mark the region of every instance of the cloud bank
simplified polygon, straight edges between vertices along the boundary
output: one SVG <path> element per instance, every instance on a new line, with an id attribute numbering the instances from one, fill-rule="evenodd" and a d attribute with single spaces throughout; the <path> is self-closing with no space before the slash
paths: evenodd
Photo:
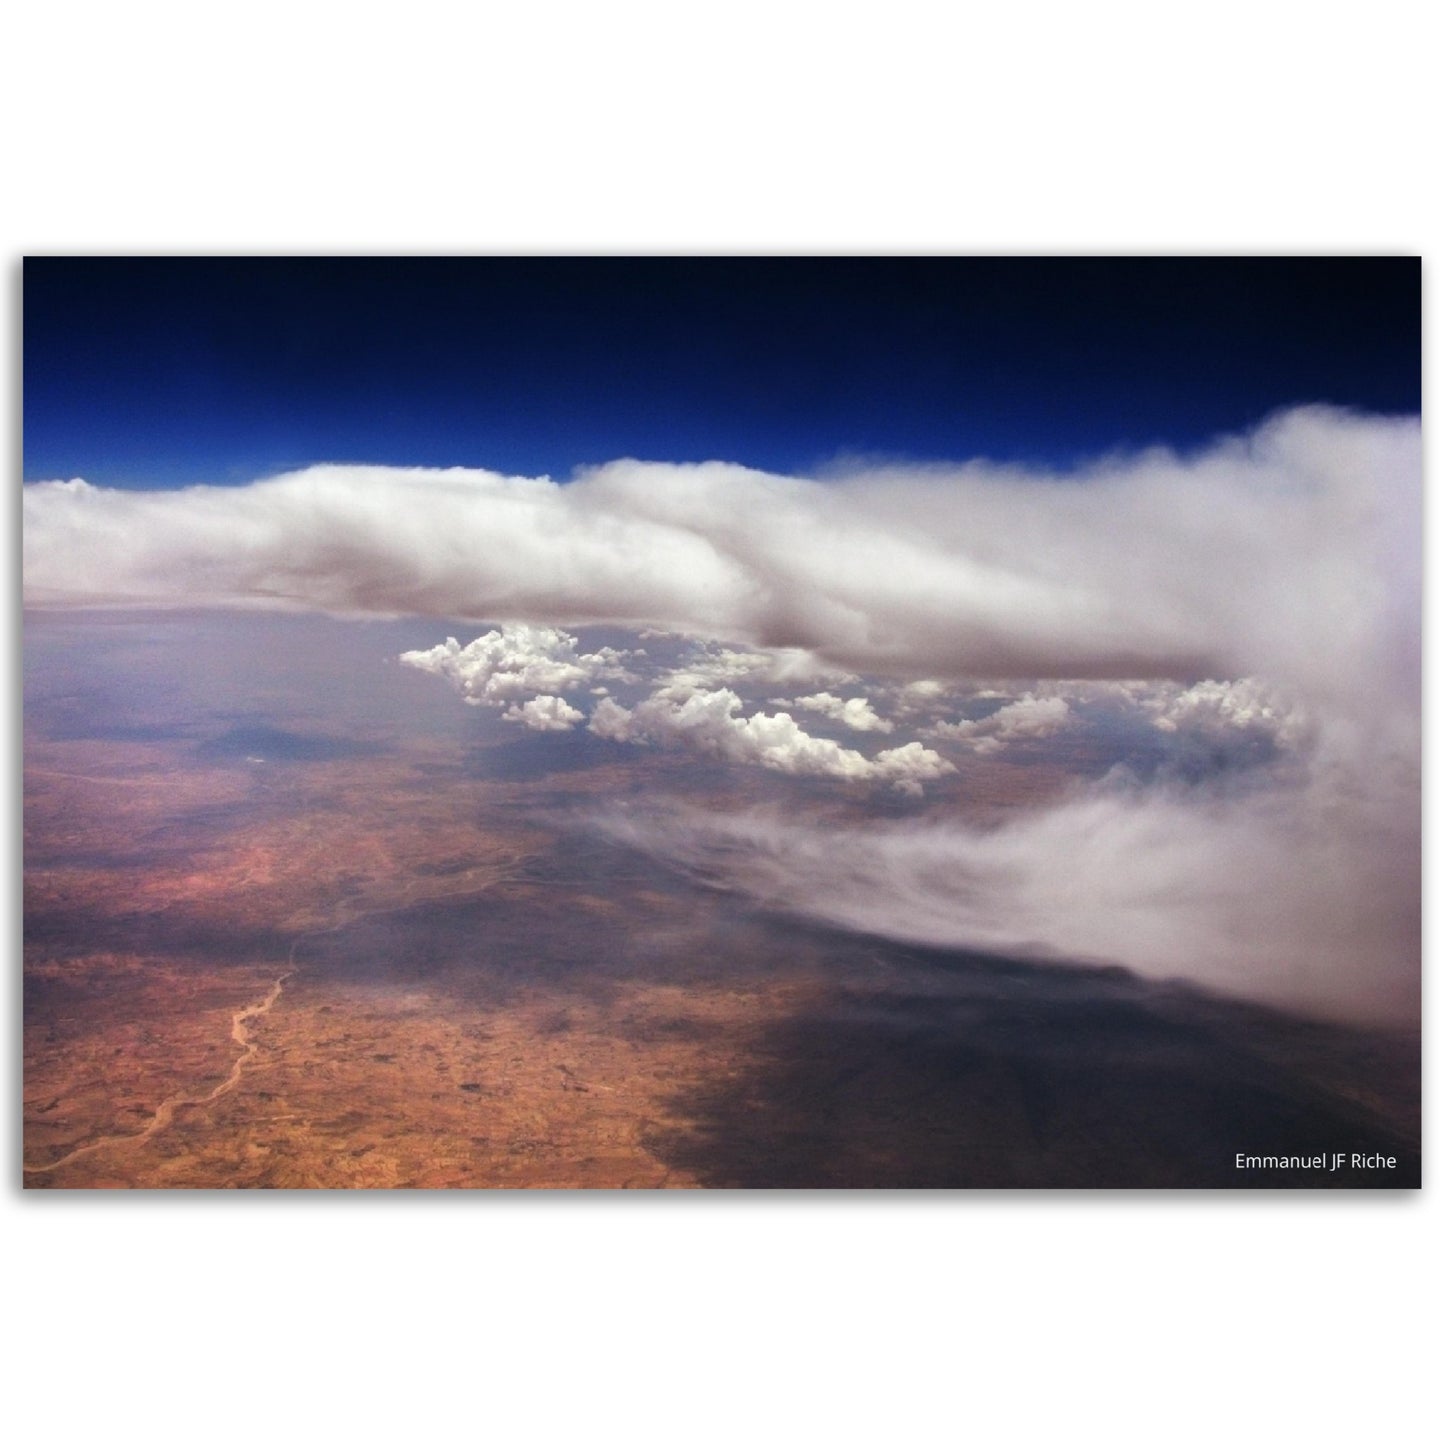
<path id="1" fill-rule="evenodd" d="M 831 668 L 898 678 L 1226 678 L 1286 675 L 1317 688 L 1338 686 L 1334 657 L 1360 655 L 1366 631 L 1390 606 L 1398 570 L 1419 571 L 1417 535 L 1400 517 L 1419 519 L 1420 424 L 1303 408 L 1189 458 L 1160 451 L 1110 459 L 1067 479 L 981 463 L 949 468 L 888 468 L 826 483 L 774 476 L 722 463 L 682 466 L 621 461 L 585 472 L 568 485 L 479 471 L 323 466 L 238 488 L 204 487 L 153 493 L 103 490 L 78 481 L 31 484 L 24 489 L 24 585 L 28 606 L 249 605 L 575 626 L 594 622 L 664 629 L 762 647 L 803 649 Z"/>

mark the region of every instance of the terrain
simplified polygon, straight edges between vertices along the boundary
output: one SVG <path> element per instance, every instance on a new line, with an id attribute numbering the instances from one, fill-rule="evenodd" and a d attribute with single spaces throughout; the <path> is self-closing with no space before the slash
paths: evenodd
<path id="1" fill-rule="evenodd" d="M 137 689 L 133 648 L 146 631 L 71 627 L 27 641 L 28 676 L 25 748 L 24 1183 L 27 1188 L 1293 1187 L 1410 1185 L 1419 1183 L 1419 1037 L 1294 1018 L 1111 969 L 922 949 L 790 919 L 634 851 L 594 825 L 598 808 L 667 795 L 702 801 L 773 798 L 826 819 L 838 789 L 756 773 L 727 780 L 696 756 L 643 754 L 594 738 L 517 738 L 503 729 L 457 736 L 420 688 L 389 704 L 343 697 L 330 714 L 291 710 L 253 686 L 244 710 L 217 683 L 202 702 L 182 688 L 168 652 Z M 981 818 L 1032 804 L 1092 760 L 983 763 L 955 787 Z M 1391 1175 L 1238 1174 L 1234 1153 L 1300 1153 L 1359 1148 L 1397 1155 Z M 273 669 L 302 665 L 295 637 Z"/>

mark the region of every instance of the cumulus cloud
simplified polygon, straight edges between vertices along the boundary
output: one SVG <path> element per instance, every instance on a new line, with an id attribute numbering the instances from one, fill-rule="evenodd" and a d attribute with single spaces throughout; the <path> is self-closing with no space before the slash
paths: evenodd
<path id="1" fill-rule="evenodd" d="M 1207 679 L 1190 685 L 1158 680 L 1099 682 L 1041 680 L 1025 695 L 977 723 L 941 724 L 928 730 L 935 737 L 979 738 L 974 747 L 995 741 L 1000 746 L 1018 736 L 1048 736 L 1064 727 L 1083 726 L 1109 716 L 1139 722 L 1178 742 L 1183 753 L 1190 749 L 1237 750 L 1242 757 L 1266 758 L 1272 750 L 1308 753 L 1316 737 L 1310 709 L 1287 689 L 1256 677 L 1227 680 Z M 1382 717 L 1410 714 L 1408 698 L 1383 698 L 1380 709 L 1362 693 L 1356 706 L 1375 710 Z"/>
<path id="2" fill-rule="evenodd" d="M 1299 741 L 1307 729 L 1307 722 L 1286 699 L 1261 679 L 1249 678 L 1228 681 L 1205 680 L 1189 688 L 1165 685 L 1143 691 L 1134 701 L 1153 714 L 1152 725 L 1169 734 L 1184 731 L 1216 737 L 1242 732 L 1262 732 L 1286 744 Z"/>
<path id="3" fill-rule="evenodd" d="M 937 724 L 930 730 L 932 735 L 966 742 L 975 752 L 983 754 L 999 751 L 1009 743 L 1021 739 L 1043 739 L 1051 736 L 1067 725 L 1071 715 L 1068 703 L 1061 696 L 1038 697 L 1031 692 L 1004 706 L 983 719 Z"/>
<path id="4" fill-rule="evenodd" d="M 744 699 L 731 688 L 709 686 L 720 677 L 755 684 L 817 676 L 818 667 L 808 654 L 795 650 L 742 651 L 704 642 L 693 647 L 683 665 L 658 671 L 651 694 L 630 711 L 613 699 L 607 686 L 591 686 L 589 694 L 597 698 L 589 730 L 602 737 L 639 744 L 684 745 L 731 761 L 758 765 L 788 774 L 890 782 L 902 792 L 918 795 L 923 781 L 954 772 L 953 764 L 916 742 L 869 757 L 808 733 L 786 712 L 744 714 Z M 634 684 L 642 680 L 624 664 L 646 658 L 641 648 L 624 653 L 608 646 L 589 653 L 579 651 L 579 638 L 558 629 L 513 623 L 488 632 L 464 646 L 451 636 L 434 648 L 401 654 L 402 663 L 444 678 L 472 705 L 506 706 L 501 717 L 539 731 L 568 731 L 586 715 L 559 695 L 604 677 Z M 890 731 L 891 724 L 877 717 L 864 697 L 844 701 L 821 693 L 804 701 L 862 731 Z"/>
<path id="5" fill-rule="evenodd" d="M 585 716 L 583 712 L 567 703 L 563 698 L 552 695 L 538 695 L 519 705 L 514 703 L 503 712 L 503 718 L 510 721 L 517 721 L 534 730 L 541 731 L 568 731 Z"/>
<path id="6" fill-rule="evenodd" d="M 907 792 L 917 791 L 922 782 L 955 771 L 952 764 L 917 742 L 881 752 L 871 759 L 834 741 L 809 735 L 785 712 L 744 714 L 742 697 L 730 689 L 684 692 L 675 686 L 654 694 L 630 710 L 606 698 L 595 707 L 589 727 L 595 734 L 617 741 L 669 745 L 682 744 L 729 761 L 757 764 L 783 773 L 861 781 L 887 781 Z"/>
<path id="7" fill-rule="evenodd" d="M 844 700 L 826 691 L 795 699 L 791 705 L 819 713 L 856 731 L 874 731 L 886 733 L 893 731 L 893 723 L 879 716 L 868 699 L 860 696 Z"/>
<path id="8" fill-rule="evenodd" d="M 543 694 L 556 694 L 595 682 L 599 677 L 626 678 L 625 655 L 616 649 L 604 648 L 595 653 L 578 653 L 578 638 L 557 629 L 517 623 L 494 629 L 463 647 L 453 636 L 434 648 L 403 653 L 400 660 L 408 666 L 436 674 L 451 683 L 469 704 L 501 704 Z"/>
<path id="9" fill-rule="evenodd" d="M 918 679 L 893 688 L 893 706 L 896 713 L 904 717 L 937 714 L 957 691 L 938 679 Z"/>
<path id="10" fill-rule="evenodd" d="M 1167 681 L 1149 680 L 1116 681 L 1040 680 L 1019 696 L 989 685 L 963 689 L 951 697 L 943 688 L 925 693 L 935 711 L 942 702 L 962 700 L 974 704 L 1001 703 L 980 717 L 935 722 L 923 729 L 930 738 L 963 743 L 977 754 L 992 754 L 1019 740 L 1048 738 L 1068 728 L 1084 728 L 1106 716 L 1135 720 L 1188 744 L 1224 746 L 1264 744 L 1283 749 L 1306 748 L 1313 734 L 1309 713 L 1284 690 L 1256 677 L 1223 681 L 1206 679 L 1189 686 Z M 921 709 L 899 706 L 905 716 L 916 715 Z M 904 688 L 898 694 L 905 698 L 912 689 Z"/>

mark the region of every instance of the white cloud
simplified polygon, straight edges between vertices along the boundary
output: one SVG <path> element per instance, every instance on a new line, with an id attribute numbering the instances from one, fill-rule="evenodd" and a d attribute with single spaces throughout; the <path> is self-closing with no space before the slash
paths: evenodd
<path id="1" fill-rule="evenodd" d="M 1040 958 L 1121 963 L 1148 977 L 1177 979 L 1310 1013 L 1397 1024 L 1419 1017 L 1419 834 L 1389 809 L 1349 807 L 1332 790 L 1230 794 L 1102 786 L 1060 807 L 1028 811 L 1003 827 L 975 828 L 960 822 L 811 826 L 764 815 L 681 809 L 641 819 L 613 816 L 605 824 L 614 834 L 718 885 L 739 889 L 787 911 L 903 941 Z"/>
<path id="2" fill-rule="evenodd" d="M 1298 741 L 1307 729 L 1307 722 L 1286 700 L 1259 678 L 1247 678 L 1231 681 L 1206 680 L 1188 688 L 1161 684 L 1136 700 L 1154 714 L 1153 725 L 1165 733 L 1188 732 L 1215 737 L 1241 732 L 1262 732 L 1286 744 Z"/>
<path id="3" fill-rule="evenodd" d="M 599 677 L 625 678 L 624 654 L 609 647 L 587 655 L 577 653 L 578 639 L 560 630 L 517 623 L 487 633 L 463 647 L 452 636 L 436 647 L 401 654 L 403 664 L 444 677 L 470 704 L 502 704 L 541 694 L 556 694 L 595 682 Z"/>
<path id="4" fill-rule="evenodd" d="M 919 715 L 936 715 L 953 694 L 953 689 L 938 679 L 918 679 L 894 688 L 894 712 L 903 717 L 911 717 Z"/>
<path id="5" fill-rule="evenodd" d="M 522 704 L 512 704 L 501 714 L 505 720 L 521 722 L 528 727 L 540 731 L 567 731 L 583 719 L 584 714 L 559 696 L 542 695 L 532 698 Z"/>
<path id="6" fill-rule="evenodd" d="M 1068 703 L 1060 696 L 1040 697 L 1031 692 L 982 719 L 938 724 L 929 730 L 932 735 L 965 742 L 976 752 L 985 754 L 999 751 L 1009 743 L 1021 739 L 1040 739 L 1050 737 L 1068 724 L 1071 715 Z"/>
<path id="7" fill-rule="evenodd" d="M 907 702 L 914 705 L 930 703 L 944 695 L 947 690 L 942 683 L 934 679 L 923 679 L 908 683 L 900 691 L 901 697 Z"/>
<path id="8" fill-rule="evenodd" d="M 937 722 L 923 730 L 929 737 L 965 743 L 978 754 L 995 754 L 1016 740 L 1048 738 L 1068 727 L 1080 726 L 1104 712 L 1135 716 L 1161 732 L 1189 741 L 1219 744 L 1265 739 L 1285 750 L 1308 747 L 1314 732 L 1309 713 L 1281 689 L 1255 677 L 1226 681 L 1204 680 L 1189 686 L 1162 680 L 1107 681 L 1037 680 L 1030 689 L 982 718 Z M 1006 699 L 1009 693 L 991 687 L 966 689 L 969 700 Z"/>
<path id="9" fill-rule="evenodd" d="M 828 692 L 796 698 L 791 705 L 819 713 L 856 731 L 874 731 L 886 733 L 893 731 L 893 723 L 879 716 L 866 697 L 859 696 L 844 700 Z"/>
<path id="10" fill-rule="evenodd" d="M 882 750 L 874 756 L 872 765 L 877 776 L 891 780 L 899 790 L 917 795 L 919 783 L 956 771 L 953 764 L 915 740 L 894 748 Z"/>
<path id="11" fill-rule="evenodd" d="M 906 791 L 914 791 L 922 782 L 955 771 L 945 759 L 916 742 L 880 752 L 873 760 L 832 740 L 808 735 L 787 712 L 743 714 L 742 697 L 729 688 L 685 693 L 674 684 L 628 710 L 611 699 L 603 699 L 594 710 L 589 728 L 600 736 L 633 743 L 682 744 L 729 761 L 755 764 L 788 774 L 829 777 L 859 781 L 888 781 Z"/>
<path id="12" fill-rule="evenodd" d="M 30 605 L 248 605 L 484 619 L 503 617 L 562 627 L 603 621 L 741 641 L 754 648 L 801 649 L 829 668 L 901 679 L 1266 677 L 1334 698 L 1359 685 L 1352 668 L 1372 656 L 1407 677 L 1416 659 L 1400 642 L 1418 595 L 1421 443 L 1419 419 L 1388 420 L 1303 408 L 1187 459 L 1162 451 L 1109 460 L 1068 480 L 982 464 L 917 470 L 892 468 L 821 484 L 715 463 L 689 467 L 617 461 L 564 485 L 479 471 L 323 466 L 243 487 L 157 492 L 111 491 L 68 482 L 24 487 L 24 595 Z"/>
<path id="13" fill-rule="evenodd" d="M 801 648 L 769 648 L 743 650 L 710 640 L 694 642 L 687 655 L 660 680 L 659 686 L 679 695 L 726 686 L 797 684 L 820 682 L 843 684 L 857 680 L 854 676 L 822 663 L 810 650 Z"/>

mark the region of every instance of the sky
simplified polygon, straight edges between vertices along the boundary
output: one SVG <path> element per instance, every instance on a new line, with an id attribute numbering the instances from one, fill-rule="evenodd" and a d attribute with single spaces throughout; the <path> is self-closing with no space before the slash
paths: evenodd
<path id="1" fill-rule="evenodd" d="M 28 258 L 24 264 L 24 477 L 30 481 L 79 477 L 113 488 L 239 483 L 320 462 L 472 467 L 565 480 L 578 467 L 614 461 L 730 462 L 789 475 L 811 475 L 859 457 L 929 461 L 992 459 L 1060 469 L 1121 446 L 1195 447 L 1254 426 L 1282 407 L 1320 403 L 1393 415 L 1420 410 L 1420 267 L 1417 258 L 1013 258 L 350 258 Z"/>

